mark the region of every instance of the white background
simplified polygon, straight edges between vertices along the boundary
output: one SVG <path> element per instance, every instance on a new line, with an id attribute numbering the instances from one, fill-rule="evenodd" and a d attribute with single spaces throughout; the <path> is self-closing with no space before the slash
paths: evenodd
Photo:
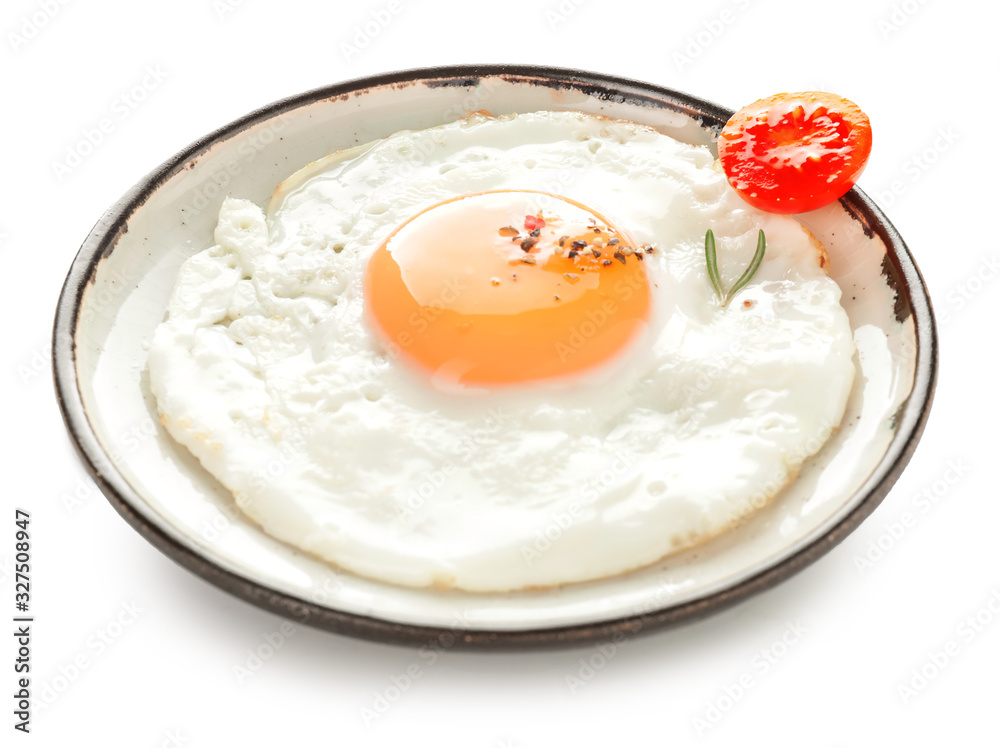
<path id="1" fill-rule="evenodd" d="M 4 636 L 0 711 L 4 745 L 70 746 L 369 745 L 541 746 L 564 745 L 807 744 L 818 746 L 995 743 L 1000 612 L 1000 570 L 996 538 L 1000 515 L 996 483 L 998 245 L 992 226 L 998 194 L 992 134 L 1000 121 L 996 3 L 871 0 L 811 4 L 796 0 L 723 0 L 677 3 L 624 0 L 476 3 L 453 0 L 362 0 L 346 3 L 186 0 L 159 5 L 122 1 L 5 0 L 0 16 L 3 177 L 0 190 L 4 509 L 0 518 L 0 611 L 13 618 L 14 507 L 31 510 L 33 546 L 32 735 L 14 733 L 14 637 Z M 518 62 L 568 66 L 648 80 L 734 107 L 780 90 L 829 89 L 854 99 L 872 118 L 876 144 L 860 186 L 878 199 L 908 242 L 936 302 L 941 334 L 941 373 L 933 413 L 915 458 L 872 518 L 830 554 L 780 587 L 705 621 L 627 641 L 607 659 L 596 646 L 557 652 L 448 652 L 431 663 L 415 649 L 357 641 L 286 623 L 225 594 L 167 560 L 125 524 L 93 486 L 73 453 L 53 397 L 48 350 L 51 322 L 61 283 L 80 243 L 101 213 L 149 170 L 206 132 L 274 99 L 350 78 L 408 67 L 471 62 Z M 74 169 L 57 168 L 102 117 L 114 128 Z M 359 36 L 378 11 L 391 20 L 370 39 Z M 244 676 L 269 639 L 283 645 Z M 953 653 L 937 674 L 930 656 L 947 648 Z M 402 676 L 414 663 L 420 676 L 407 688 Z M 372 720 L 380 696 L 393 702 Z M 921 687 L 914 667 L 932 674 Z"/>

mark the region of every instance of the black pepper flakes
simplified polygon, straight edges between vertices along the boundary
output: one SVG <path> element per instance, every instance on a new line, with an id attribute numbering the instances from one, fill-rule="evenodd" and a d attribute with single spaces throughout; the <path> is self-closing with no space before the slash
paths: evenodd
<path id="1" fill-rule="evenodd" d="M 567 257 L 570 259 L 576 258 L 579 254 L 579 253 L 576 249 L 572 249 L 567 253 Z"/>
<path id="2" fill-rule="evenodd" d="M 653 246 L 648 244 L 643 246 L 643 250 L 648 254 L 653 254 L 654 250 Z"/>
<path id="3" fill-rule="evenodd" d="M 558 240 L 558 244 L 560 247 L 564 246 L 565 242 L 569 239 L 569 236 L 563 235 L 565 236 L 561 236 Z"/>
<path id="4" fill-rule="evenodd" d="M 603 255 L 602 254 L 599 250 L 595 248 L 596 249 L 592 249 L 592 253 L 595 258 L 599 258 Z"/>
<path id="5" fill-rule="evenodd" d="M 531 231 L 530 232 L 530 236 L 536 238 L 540 236 L 540 229 L 535 229 Z"/>
<path id="6" fill-rule="evenodd" d="M 602 265 L 606 267 L 611 265 L 612 263 L 610 259 L 605 259 L 603 260 L 602 261 Z"/>
<path id="7" fill-rule="evenodd" d="M 616 251 L 613 256 L 615 259 L 619 260 L 622 264 L 626 264 L 626 259 L 624 255 L 623 255 L 621 251 Z"/>
<path id="8" fill-rule="evenodd" d="M 528 253 L 537 243 L 537 239 L 533 237 L 528 238 L 523 240 L 520 245 L 521 249 Z"/>
<path id="9" fill-rule="evenodd" d="M 611 237 L 613 238 L 609 238 L 608 242 L 607 242 L 609 246 L 612 246 L 618 244 L 620 240 L 616 237 Z"/>
<path id="10" fill-rule="evenodd" d="M 587 242 L 582 240 L 576 240 L 572 242 L 571 247 L 578 249 L 582 249 L 587 246 Z"/>

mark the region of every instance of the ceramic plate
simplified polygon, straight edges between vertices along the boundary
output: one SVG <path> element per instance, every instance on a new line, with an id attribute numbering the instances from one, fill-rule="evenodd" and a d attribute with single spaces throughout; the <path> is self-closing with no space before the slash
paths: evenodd
<path id="1" fill-rule="evenodd" d="M 162 430 L 148 386 L 145 349 L 161 318 L 179 266 L 190 255 L 210 245 L 219 207 L 227 194 L 264 203 L 281 179 L 327 153 L 406 129 L 430 128 L 483 108 L 495 114 L 541 110 L 575 110 L 638 121 L 687 142 L 709 145 L 732 112 L 690 96 L 641 82 L 571 70 L 516 66 L 467 66 L 404 71 L 344 83 L 275 102 L 205 137 L 154 170 L 105 213 L 85 241 L 70 270 L 57 310 L 53 351 L 57 393 L 70 434 L 100 488 L 123 517 L 150 542 L 180 564 L 223 589 L 270 611 L 339 633 L 414 644 L 518 646 L 568 644 L 647 630 L 714 612 L 773 585 L 820 557 L 859 525 L 887 493 L 912 454 L 928 414 L 936 372 L 936 341 L 931 307 L 921 277 L 903 241 L 879 209 L 857 188 L 837 203 L 800 218 L 827 246 L 855 336 L 857 376 L 842 427 L 778 498 L 734 531 L 639 571 L 614 578 L 544 591 L 486 594 L 405 589 L 340 572 L 263 534 L 237 511 L 231 495 Z"/>

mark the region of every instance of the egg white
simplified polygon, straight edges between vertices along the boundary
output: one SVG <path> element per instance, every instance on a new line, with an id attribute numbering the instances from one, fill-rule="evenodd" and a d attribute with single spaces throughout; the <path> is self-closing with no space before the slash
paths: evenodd
<path id="1" fill-rule="evenodd" d="M 396 584 L 497 592 L 591 580 L 636 569 L 733 527 L 771 500 L 839 425 L 854 378 L 852 334 L 837 286 L 820 267 L 823 255 L 795 219 L 752 210 L 730 189 L 708 149 L 682 144 L 647 127 L 574 113 L 540 112 L 496 118 L 480 115 L 430 130 L 403 133 L 322 159 L 281 183 L 266 214 L 248 200 L 225 200 L 212 247 L 186 260 L 150 349 L 148 374 L 164 425 L 233 493 L 240 508 L 268 533 L 355 573 Z M 650 338 L 602 376 L 567 383 L 464 396 L 439 392 L 383 350 L 365 321 L 362 278 L 366 260 L 394 229 L 420 210 L 457 195 L 504 189 L 538 190 L 564 195 L 601 212 L 657 250 L 645 259 L 654 294 Z M 751 258 L 761 228 L 769 248 L 758 273 L 726 309 L 719 306 L 706 273 L 703 243 L 708 227 L 716 233 L 723 284 L 729 287 Z M 568 345 L 586 345 L 586 329 L 566 331 Z"/>

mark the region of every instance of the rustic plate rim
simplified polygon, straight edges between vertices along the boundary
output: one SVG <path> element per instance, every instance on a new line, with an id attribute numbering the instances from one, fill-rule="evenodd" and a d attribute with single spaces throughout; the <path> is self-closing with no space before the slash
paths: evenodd
<path id="1" fill-rule="evenodd" d="M 217 142 L 268 119 L 309 104 L 382 86 L 433 81 L 435 85 L 470 86 L 483 77 L 570 88 L 619 102 L 630 101 L 685 112 L 715 131 L 732 115 L 732 111 L 684 92 L 628 78 L 553 66 L 474 64 L 409 69 L 356 78 L 290 96 L 259 108 L 203 136 L 155 168 L 104 213 L 81 245 L 60 293 L 53 328 L 52 353 L 56 397 L 72 443 L 99 488 L 122 517 L 151 544 L 180 565 L 223 590 L 270 612 L 328 631 L 378 641 L 410 645 L 447 641 L 447 646 L 506 648 L 569 646 L 652 630 L 705 617 L 772 587 L 819 559 L 856 529 L 883 500 L 911 458 L 927 421 L 937 379 L 938 343 L 932 305 L 923 278 L 899 232 L 870 198 L 855 187 L 842 200 L 845 209 L 885 243 L 898 298 L 913 319 L 917 350 L 913 389 L 897 412 L 895 433 L 883 458 L 847 504 L 850 508 L 831 528 L 825 525 L 788 547 L 794 549 L 751 576 L 718 591 L 640 614 L 577 625 L 517 630 L 466 630 L 397 622 L 341 611 L 305 600 L 244 577 L 201 555 L 155 516 L 117 470 L 101 446 L 90 424 L 77 381 L 75 336 L 83 294 L 103 257 L 113 250 L 130 217 L 172 174 Z"/>

